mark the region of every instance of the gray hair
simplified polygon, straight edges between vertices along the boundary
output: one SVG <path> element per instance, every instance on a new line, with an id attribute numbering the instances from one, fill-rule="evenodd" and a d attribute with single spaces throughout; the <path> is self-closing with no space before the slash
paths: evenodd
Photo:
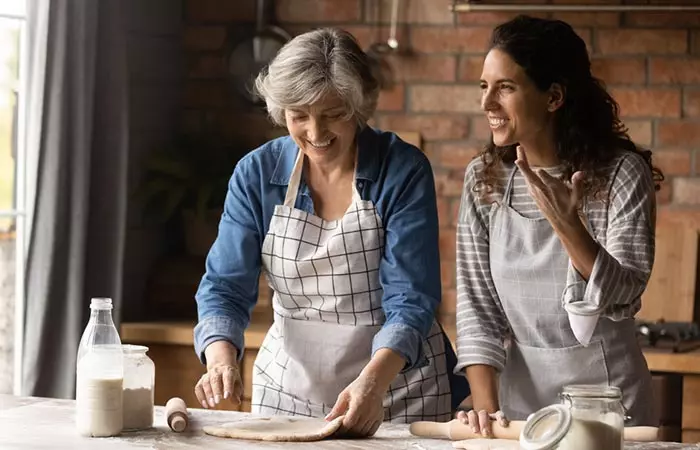
<path id="1" fill-rule="evenodd" d="M 258 75 L 255 81 L 255 92 L 265 101 L 269 115 L 275 124 L 285 126 L 285 110 L 307 106 L 315 103 L 328 94 L 337 95 L 347 106 L 347 118 L 355 118 L 363 128 L 376 109 L 379 92 L 379 84 L 372 71 L 369 58 L 362 50 L 353 36 L 346 31 L 334 28 L 325 28 L 308 32 L 295 37 L 282 48 L 267 68 Z"/>

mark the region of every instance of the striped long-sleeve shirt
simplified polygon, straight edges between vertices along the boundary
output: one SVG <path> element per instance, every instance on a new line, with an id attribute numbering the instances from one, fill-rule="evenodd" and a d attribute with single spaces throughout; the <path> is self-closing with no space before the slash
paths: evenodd
<path id="1" fill-rule="evenodd" d="M 606 201 L 589 201 L 586 207 L 588 221 L 594 238 L 600 245 L 591 275 L 587 282 L 574 270 L 568 270 L 566 293 L 556 307 L 563 308 L 565 304 L 584 304 L 601 310 L 601 317 L 617 321 L 635 316 L 641 306 L 640 297 L 646 286 L 652 267 L 654 255 L 655 193 L 651 171 L 639 155 L 626 151 L 607 165 L 609 183 L 604 192 Z M 488 198 L 482 198 L 474 189 L 477 174 L 484 168 L 481 159 L 477 158 L 467 167 L 457 230 L 457 351 L 458 361 L 455 371 L 461 371 L 469 365 L 486 364 L 502 371 L 505 363 L 504 342 L 511 332 L 492 277 L 489 259 L 489 214 L 493 204 L 501 202 L 507 182 L 514 165 L 505 164 L 499 169 L 497 182 Z M 528 191 L 525 180 L 520 172 L 516 170 L 510 207 L 527 217 L 543 217 Z M 547 171 L 554 176 L 560 173 L 561 168 L 552 168 Z"/>

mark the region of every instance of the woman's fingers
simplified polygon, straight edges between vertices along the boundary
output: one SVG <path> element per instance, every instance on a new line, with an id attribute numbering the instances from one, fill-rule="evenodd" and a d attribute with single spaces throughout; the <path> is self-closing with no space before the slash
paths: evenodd
<path id="1" fill-rule="evenodd" d="M 223 385 L 223 376 L 220 370 L 211 370 L 209 377 L 209 384 L 211 388 L 213 399 L 214 405 L 218 405 L 223 397 L 224 386 Z"/>
<path id="2" fill-rule="evenodd" d="M 459 410 L 456 415 L 455 418 L 465 425 L 468 425 L 469 423 L 468 419 L 467 412 L 463 410 Z"/>
<path id="3" fill-rule="evenodd" d="M 195 394 L 199 402 L 202 406 L 202 407 L 207 408 L 207 404 L 206 395 L 203 389 L 202 381 L 201 377 L 200 379 L 195 386 Z"/>
<path id="4" fill-rule="evenodd" d="M 480 429 L 478 416 L 476 411 L 472 410 L 470 410 L 467 414 L 467 419 L 470 426 L 471 426 L 472 432 L 476 433 L 480 433 Z"/>
<path id="5" fill-rule="evenodd" d="M 195 386 L 195 395 L 204 408 L 214 407 L 226 398 L 230 398 L 235 403 L 240 403 L 243 388 L 238 369 L 236 366 L 227 365 L 225 366 L 218 366 L 210 368 L 200 379 Z"/>
<path id="6" fill-rule="evenodd" d="M 214 407 L 215 405 L 213 395 L 213 391 L 212 391 L 209 379 L 209 373 L 204 374 L 200 380 L 200 384 L 204 394 L 204 400 L 206 404 L 205 407 Z"/>
<path id="7" fill-rule="evenodd" d="M 492 425 L 491 421 L 497 421 L 501 427 L 507 427 L 509 422 L 504 413 L 500 410 L 495 413 L 489 413 L 485 410 L 471 410 L 467 412 L 463 411 L 458 411 L 455 418 L 465 425 L 468 425 L 473 433 L 489 437 L 493 435 Z"/>
<path id="8" fill-rule="evenodd" d="M 502 410 L 500 410 L 495 413 L 489 414 L 490 419 L 497 421 L 498 424 L 502 427 L 508 427 L 509 423 L 509 421 L 506 417 Z"/>
<path id="9" fill-rule="evenodd" d="M 491 422 L 489 418 L 489 415 L 486 410 L 480 410 L 478 413 L 478 417 L 480 429 L 481 434 L 486 437 L 491 436 L 492 432 L 491 431 Z"/>

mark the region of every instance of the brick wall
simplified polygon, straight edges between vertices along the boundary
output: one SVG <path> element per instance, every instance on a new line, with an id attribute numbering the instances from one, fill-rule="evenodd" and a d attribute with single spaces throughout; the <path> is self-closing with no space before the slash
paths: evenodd
<path id="1" fill-rule="evenodd" d="M 639 144 L 653 148 L 657 165 L 665 172 L 667 179 L 658 195 L 661 205 L 659 222 L 686 222 L 700 226 L 700 137 L 700 13 L 586 13 L 546 14 L 572 23 L 588 45 L 593 58 L 594 72 L 606 82 L 621 105 L 622 114 L 633 138 Z M 442 315 L 449 318 L 454 310 L 455 294 L 454 258 L 455 222 L 465 167 L 487 137 L 489 132 L 479 108 L 477 83 L 487 41 L 493 26 L 513 16 L 505 13 L 463 13 L 455 17 L 447 10 L 451 0 L 404 0 L 398 37 L 400 44 L 410 50 L 410 54 L 389 56 L 398 83 L 392 89 L 382 93 L 374 123 L 384 129 L 421 131 L 424 142 L 423 148 L 434 166 L 440 208 L 443 299 Z M 226 79 L 226 55 L 237 38 L 249 31 L 254 15 L 253 0 L 188 0 L 186 4 L 184 37 L 187 65 L 187 76 L 182 126 L 189 131 L 220 132 L 251 149 L 271 134 L 263 113 L 237 99 Z M 294 33 L 325 25 L 340 26 L 354 33 L 366 49 L 375 41 L 387 39 L 391 0 L 276 0 L 276 15 L 285 29 Z M 586 0 L 586 3 L 612 3 L 605 0 Z M 562 3 L 582 3 L 570 0 L 557 0 Z"/>

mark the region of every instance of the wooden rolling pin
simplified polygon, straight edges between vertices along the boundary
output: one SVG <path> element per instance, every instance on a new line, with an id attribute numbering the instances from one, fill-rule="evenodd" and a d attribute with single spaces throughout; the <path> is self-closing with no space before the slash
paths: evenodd
<path id="1" fill-rule="evenodd" d="M 165 406 L 165 414 L 168 426 L 175 432 L 182 432 L 187 428 L 189 419 L 185 402 L 180 398 L 174 397 L 169 399 Z"/>
<path id="2" fill-rule="evenodd" d="M 472 432 L 472 428 L 455 419 L 445 423 L 421 421 L 412 423 L 409 428 L 412 435 L 423 437 L 442 438 L 450 439 L 454 441 L 467 439 L 484 438 L 480 434 Z M 651 442 L 657 441 L 658 437 L 658 428 L 645 426 L 624 427 L 624 440 L 628 441 Z M 510 421 L 509 426 L 504 428 L 494 421 L 492 424 L 492 437 L 500 439 L 519 440 L 521 432 L 526 422 L 524 421 Z"/>

